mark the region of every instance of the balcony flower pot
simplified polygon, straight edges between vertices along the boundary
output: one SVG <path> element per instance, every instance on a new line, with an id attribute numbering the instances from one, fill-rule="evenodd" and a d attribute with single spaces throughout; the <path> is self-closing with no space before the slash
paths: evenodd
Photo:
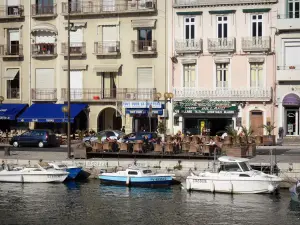
<path id="1" fill-rule="evenodd" d="M 295 69 L 295 66 L 289 66 L 289 69 Z"/>
<path id="2" fill-rule="evenodd" d="M 98 96 L 93 96 L 93 99 L 96 100 L 100 100 L 100 97 Z"/>

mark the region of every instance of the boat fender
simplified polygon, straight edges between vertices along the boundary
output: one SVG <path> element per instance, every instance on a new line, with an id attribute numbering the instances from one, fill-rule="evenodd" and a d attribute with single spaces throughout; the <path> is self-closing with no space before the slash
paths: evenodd
<path id="1" fill-rule="evenodd" d="M 215 186 L 213 182 L 214 181 L 211 181 L 210 190 L 213 194 L 215 191 Z"/>
<path id="2" fill-rule="evenodd" d="M 126 185 L 129 186 L 130 184 L 130 177 L 128 176 L 126 181 Z"/>
<path id="3" fill-rule="evenodd" d="M 186 182 L 186 189 L 189 191 L 191 191 L 191 184 L 189 179 L 187 179 Z"/>
<path id="4" fill-rule="evenodd" d="M 268 190 L 270 193 L 274 192 L 275 188 L 271 183 L 270 185 L 269 183 Z"/>

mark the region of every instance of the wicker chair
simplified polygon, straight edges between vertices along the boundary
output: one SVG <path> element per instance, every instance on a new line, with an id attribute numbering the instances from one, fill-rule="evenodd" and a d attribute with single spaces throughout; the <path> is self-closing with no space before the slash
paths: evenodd
<path id="1" fill-rule="evenodd" d="M 189 152 L 190 148 L 190 143 L 188 142 L 182 142 L 182 151 L 186 153 Z"/>
<path id="2" fill-rule="evenodd" d="M 126 143 L 120 143 L 118 144 L 119 146 L 119 152 L 123 151 L 128 152 L 128 144 Z"/>
<path id="3" fill-rule="evenodd" d="M 165 147 L 165 153 L 172 154 L 174 153 L 174 149 L 173 151 L 174 144 L 170 142 L 166 144 Z"/>
<path id="4" fill-rule="evenodd" d="M 155 144 L 154 151 L 154 152 L 159 153 L 163 153 L 163 148 L 162 144 Z"/>
<path id="5" fill-rule="evenodd" d="M 140 153 L 141 152 L 142 153 L 143 152 L 142 145 L 142 141 L 136 141 L 138 142 L 134 143 L 133 148 L 133 152 L 136 153 Z"/>

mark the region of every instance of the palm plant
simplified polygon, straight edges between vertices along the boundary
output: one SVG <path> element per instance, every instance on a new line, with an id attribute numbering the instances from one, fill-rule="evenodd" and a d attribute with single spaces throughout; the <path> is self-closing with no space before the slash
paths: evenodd
<path id="1" fill-rule="evenodd" d="M 236 144 L 237 142 L 238 137 L 239 139 L 238 134 L 237 130 L 236 130 L 231 126 L 227 126 L 226 129 L 228 135 L 232 137 L 233 143 Z"/>
<path id="2" fill-rule="evenodd" d="M 248 142 L 249 144 L 250 138 L 251 137 L 253 133 L 253 128 L 252 130 L 251 125 L 247 130 L 247 127 L 243 126 L 241 126 L 242 130 L 243 133 L 247 144 Z"/>
<path id="3" fill-rule="evenodd" d="M 277 127 L 273 125 L 275 124 L 273 123 L 274 124 L 269 124 L 261 126 L 265 129 L 265 130 L 268 136 L 271 136 L 272 131 Z"/>

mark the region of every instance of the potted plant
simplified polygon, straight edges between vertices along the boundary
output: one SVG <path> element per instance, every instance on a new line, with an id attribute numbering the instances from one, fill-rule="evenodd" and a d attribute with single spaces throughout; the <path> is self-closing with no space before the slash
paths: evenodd
<path id="1" fill-rule="evenodd" d="M 166 132 L 166 126 L 164 122 L 163 121 L 159 121 L 157 128 L 158 133 L 162 136 L 163 141 L 164 139 L 164 135 Z"/>
<path id="2" fill-rule="evenodd" d="M 243 135 L 242 142 L 247 144 L 252 143 L 252 138 L 253 130 L 250 126 L 248 130 L 247 127 L 243 126 L 241 126 Z"/>
<path id="3" fill-rule="evenodd" d="M 277 127 L 273 125 L 275 124 L 273 124 L 267 123 L 269 124 L 263 125 L 262 126 L 265 130 L 267 134 L 268 135 L 263 135 L 263 145 L 266 145 L 270 146 L 275 145 L 275 135 L 272 135 L 273 130 Z"/>

